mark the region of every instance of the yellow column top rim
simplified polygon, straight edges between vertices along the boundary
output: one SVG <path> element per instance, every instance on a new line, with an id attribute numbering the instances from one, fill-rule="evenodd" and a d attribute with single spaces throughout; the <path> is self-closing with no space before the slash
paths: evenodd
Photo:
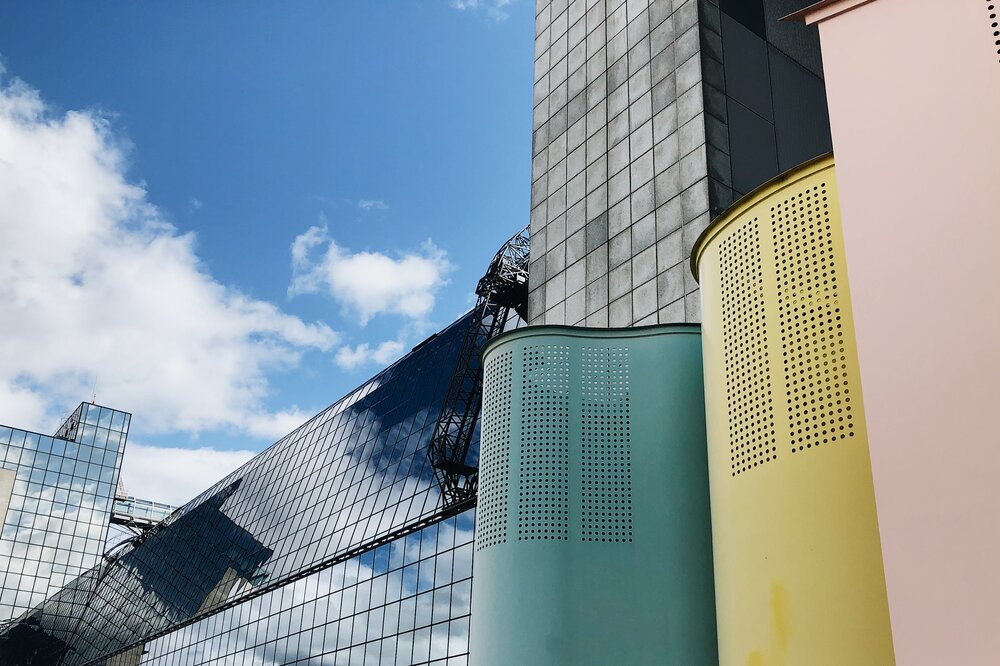
<path id="1" fill-rule="evenodd" d="M 834 153 L 827 153 L 808 160 L 772 178 L 739 199 L 711 222 L 695 241 L 690 258 L 690 269 L 696 281 L 700 281 L 698 265 L 703 251 L 710 241 L 737 217 L 774 193 L 804 178 L 834 166 Z"/>

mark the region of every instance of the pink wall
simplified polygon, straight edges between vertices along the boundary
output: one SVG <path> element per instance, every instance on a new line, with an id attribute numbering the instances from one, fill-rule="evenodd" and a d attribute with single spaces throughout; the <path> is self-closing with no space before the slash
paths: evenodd
<path id="1" fill-rule="evenodd" d="M 819 21 L 854 309 L 897 663 L 959 666 L 1000 665 L 1000 69 L 991 23 L 987 0 L 839 0 L 806 11 L 806 22 Z"/>

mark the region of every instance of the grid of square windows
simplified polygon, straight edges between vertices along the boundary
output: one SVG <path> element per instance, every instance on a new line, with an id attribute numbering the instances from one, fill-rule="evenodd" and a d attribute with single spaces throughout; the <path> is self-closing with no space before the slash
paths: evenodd
<path id="1" fill-rule="evenodd" d="M 84 402 L 53 436 L 0 425 L 0 465 L 12 483 L 2 489 L 7 506 L 0 537 L 0 620 L 10 620 L 40 602 L 96 564 L 104 548 L 111 505 L 130 420 L 127 413 Z"/>
<path id="2" fill-rule="evenodd" d="M 702 80 L 699 6 L 709 4 L 693 0 L 537 0 L 536 8 L 531 210 L 530 323 L 611 327 L 700 320 L 697 284 L 689 277 L 685 260 L 694 239 L 709 222 L 709 189 Z"/>
<path id="3" fill-rule="evenodd" d="M 324 411 L 181 508 L 167 520 L 26 615 L 23 623 L 71 648 L 65 664 L 103 663 L 106 657 L 187 628 L 263 595 L 276 594 L 295 580 L 420 527 L 458 513 L 458 509 L 443 512 L 427 449 L 461 341 L 470 321 L 467 316 Z"/>
<path id="4" fill-rule="evenodd" d="M 260 663 L 371 666 L 422 664 L 453 666 L 467 664 L 473 547 L 474 510 L 470 510 L 329 568 L 183 628 L 143 646 L 142 666 L 180 666 L 194 663 L 217 665 Z"/>

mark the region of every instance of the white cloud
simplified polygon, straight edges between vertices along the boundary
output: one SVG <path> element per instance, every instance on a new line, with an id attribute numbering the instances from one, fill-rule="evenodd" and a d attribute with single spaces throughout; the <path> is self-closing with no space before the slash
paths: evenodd
<path id="1" fill-rule="evenodd" d="M 293 278 L 288 295 L 326 291 L 343 306 L 346 311 L 355 315 L 362 326 L 373 317 L 382 314 L 398 314 L 413 320 L 423 320 L 433 310 L 436 292 L 447 283 L 446 275 L 453 270 L 446 253 L 428 240 L 416 251 L 405 253 L 396 258 L 377 252 L 362 251 L 355 253 L 342 247 L 329 237 L 326 227 L 314 226 L 296 238 L 292 246 Z"/>
<path id="2" fill-rule="evenodd" d="M 351 371 L 370 363 L 375 363 L 382 366 L 386 366 L 400 357 L 405 349 L 405 344 L 398 340 L 387 340 L 372 348 L 367 342 L 353 347 L 346 345 L 340 348 L 335 357 L 335 361 L 338 366 L 345 370 Z"/>
<path id="3" fill-rule="evenodd" d="M 248 414 L 241 425 L 241 429 L 252 435 L 268 440 L 277 440 L 293 431 L 315 415 L 313 412 L 303 410 L 294 405 L 290 408 L 273 412 L 261 411 L 256 413 Z"/>
<path id="4" fill-rule="evenodd" d="M 470 10 L 468 11 L 484 10 L 491 19 L 498 21 L 506 20 L 509 16 L 505 8 L 510 5 L 512 0 L 452 0 L 450 6 L 455 9 L 462 11 Z"/>
<path id="5" fill-rule="evenodd" d="M 385 210 L 389 208 L 388 204 L 383 199 L 376 200 L 362 199 L 357 202 L 357 207 L 367 212 L 373 210 Z"/>
<path id="6" fill-rule="evenodd" d="M 0 82 L 0 322 L 0 422 L 47 430 L 98 383 L 98 401 L 135 413 L 134 427 L 150 432 L 198 431 L 225 428 L 274 437 L 302 416 L 295 410 L 271 414 L 262 406 L 268 392 L 267 372 L 296 365 L 305 350 L 334 350 L 339 336 L 323 323 L 308 323 L 216 282 L 207 272 L 195 251 L 195 235 L 180 233 L 148 199 L 142 186 L 126 181 L 123 149 L 105 119 L 91 112 L 72 111 L 58 116 L 44 104 L 38 92 L 19 81 Z"/>
<path id="7" fill-rule="evenodd" d="M 148 500 L 181 506 L 252 458 L 257 453 L 247 450 L 226 451 L 209 448 L 190 449 L 152 446 L 128 442 L 122 464 L 122 478 L 129 494 Z"/>

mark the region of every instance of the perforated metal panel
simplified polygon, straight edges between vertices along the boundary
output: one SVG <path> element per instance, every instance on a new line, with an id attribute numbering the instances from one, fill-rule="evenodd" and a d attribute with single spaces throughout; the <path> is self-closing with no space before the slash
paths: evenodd
<path id="1" fill-rule="evenodd" d="M 568 540 L 569 468 L 569 347 L 562 345 L 537 345 L 523 348 L 521 428 L 521 444 L 519 460 L 518 540 L 557 539 Z"/>
<path id="2" fill-rule="evenodd" d="M 852 401 L 844 325 L 840 299 L 840 277 L 837 270 L 826 182 L 810 187 L 804 187 L 772 206 L 771 210 L 781 345 L 787 402 L 790 448 L 794 452 L 854 437 Z"/>
<path id="3" fill-rule="evenodd" d="M 720 249 L 723 308 L 722 313 L 731 467 L 732 477 L 777 459 L 770 373 L 768 366 L 767 323 L 758 218 L 754 217 L 752 221 L 738 228 L 723 241 Z"/>
<path id="4" fill-rule="evenodd" d="M 508 521 L 511 413 L 511 396 L 513 380 L 513 351 L 507 351 L 492 357 L 485 368 L 483 392 L 483 407 L 479 469 L 480 479 L 477 507 L 476 544 L 477 551 L 499 543 L 506 543 Z"/>
<path id="5" fill-rule="evenodd" d="M 624 347 L 583 347 L 581 351 L 581 432 L 580 436 L 581 446 L 581 537 L 582 541 L 629 542 L 633 540 L 631 442 L 629 368 L 629 350 Z"/>
<path id="6" fill-rule="evenodd" d="M 697 325 L 667 325 L 609 330 L 552 326 L 523 327 L 491 341 L 484 352 L 484 398 L 470 659 L 473 666 L 510 666 L 514 664 L 572 664 L 578 666 L 617 664 L 718 665 L 712 568 L 713 564 L 700 332 Z M 502 495 L 509 497 L 505 542 L 502 527 Z M 509 478 L 494 467 L 509 455 Z"/>
<path id="7" fill-rule="evenodd" d="M 714 222 L 696 244 L 693 254 L 702 294 L 706 407 L 720 664 L 752 663 L 885 665 L 894 663 L 893 649 L 852 316 L 833 158 L 823 156 L 779 177 L 743 198 Z"/>

